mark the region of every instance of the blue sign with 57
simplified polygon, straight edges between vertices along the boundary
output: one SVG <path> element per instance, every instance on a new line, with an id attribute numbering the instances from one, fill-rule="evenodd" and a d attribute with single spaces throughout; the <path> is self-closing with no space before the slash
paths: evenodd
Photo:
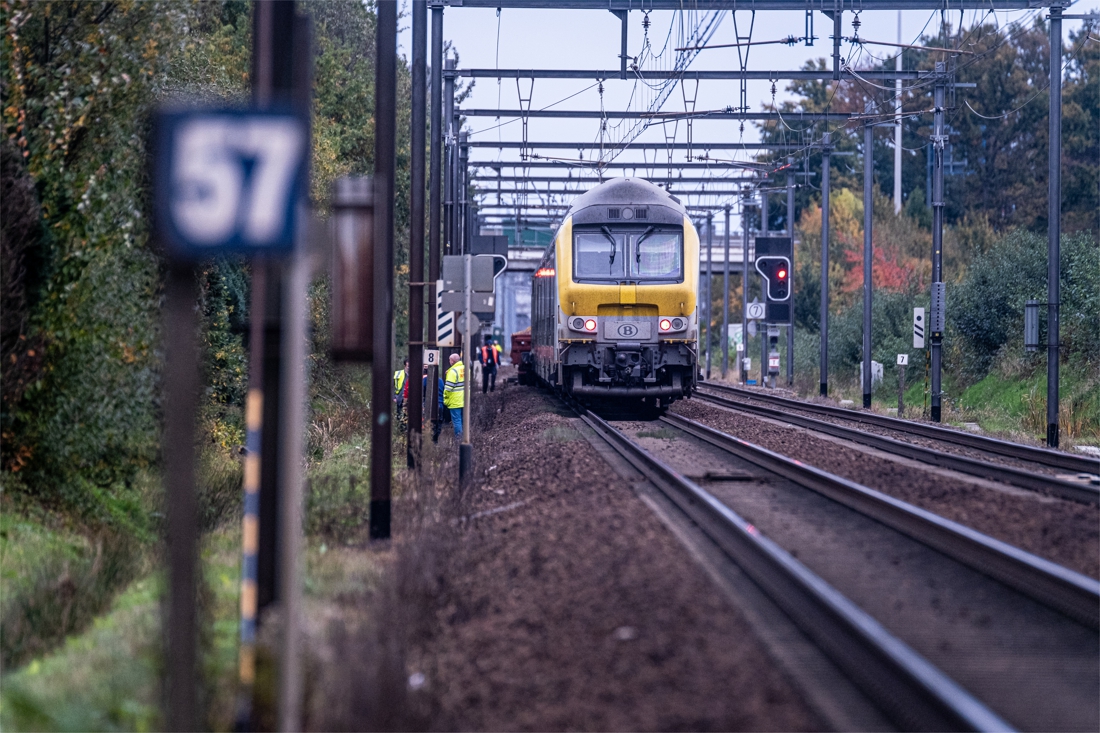
<path id="1" fill-rule="evenodd" d="M 304 194 L 309 146 L 308 120 L 298 114 L 280 112 L 201 110 L 162 112 L 157 116 L 154 152 L 154 205 L 156 230 L 172 256 L 181 259 L 198 259 L 231 252 L 280 255 L 293 250 L 298 206 Z"/>

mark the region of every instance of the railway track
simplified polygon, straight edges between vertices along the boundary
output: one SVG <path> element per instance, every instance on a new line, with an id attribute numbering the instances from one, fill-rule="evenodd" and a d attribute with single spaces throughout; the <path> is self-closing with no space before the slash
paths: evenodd
<path id="1" fill-rule="evenodd" d="M 1082 503 L 1100 504 L 1100 485 L 1082 480 L 1068 480 L 1025 465 L 1029 462 L 1047 468 L 1056 468 L 1095 478 L 1097 467 L 1081 457 L 903 420 L 757 393 L 735 388 L 708 384 L 694 396 L 705 402 L 762 417 L 774 419 L 933 465 Z M 832 422 L 831 418 L 889 429 L 897 433 L 939 443 L 939 448 Z M 942 449 L 944 443 L 987 454 L 987 460 Z M 989 455 L 998 458 L 1009 457 L 1024 462 L 1024 467 L 995 460 L 988 460 Z M 796 410 L 823 415 L 831 419 L 819 419 L 794 412 Z M 766 402 L 776 407 L 763 406 L 757 402 Z"/>
<path id="2" fill-rule="evenodd" d="M 938 729 L 1003 730 L 1015 724 L 1027 728 L 1092 726 L 1096 715 L 1083 714 L 1084 718 L 1029 716 L 997 693 L 1004 680 L 972 693 L 965 687 L 915 646 L 923 646 L 954 664 L 957 655 L 939 653 L 927 638 L 941 634 L 958 642 L 958 629 L 949 630 L 954 620 L 920 618 L 936 631 L 914 628 L 882 611 L 864 610 L 865 603 L 850 599 L 851 591 L 798 559 L 772 518 L 761 522 L 738 511 L 730 486 L 750 497 L 777 488 L 814 495 L 814 501 L 843 505 L 844 522 L 863 522 L 857 532 L 900 535 L 885 543 L 920 545 L 916 555 L 933 557 L 947 568 L 957 588 L 977 588 L 976 608 L 997 608 L 992 625 L 1002 630 L 1029 623 L 1045 649 L 1086 649 L 1087 663 L 1095 669 L 1100 650 L 1100 583 L 884 495 L 677 416 L 667 416 L 660 422 L 711 456 L 687 461 L 690 466 L 716 461 L 723 468 L 690 478 L 609 422 L 584 411 L 580 416 L 597 435 L 637 468 L 735 562 L 896 725 L 905 729 Z M 994 669 L 1006 661 L 1006 652 L 995 648 L 966 655 L 960 668 L 963 678 L 974 682 L 974 663 Z M 988 591 L 999 598 L 1021 599 L 1023 619 L 999 620 L 1013 608 L 981 600 Z M 893 577 L 886 584 L 921 583 L 904 575 L 928 563 L 902 563 L 906 569 L 895 571 L 888 566 L 873 572 Z M 855 587 L 855 597 L 874 598 L 874 589 Z M 1088 680 L 1077 682 L 1074 694 L 1090 690 Z M 1004 705 L 1012 715 L 996 712 Z M 867 562 L 877 568 L 882 560 Z"/>
<path id="3" fill-rule="evenodd" d="M 702 386 L 723 394 L 840 419 L 888 429 L 916 437 L 927 438 L 977 450 L 986 453 L 1024 460 L 1064 471 L 1096 474 L 1100 468 L 1100 460 L 965 432 L 945 427 L 884 416 L 873 413 L 820 404 L 709 382 Z"/>

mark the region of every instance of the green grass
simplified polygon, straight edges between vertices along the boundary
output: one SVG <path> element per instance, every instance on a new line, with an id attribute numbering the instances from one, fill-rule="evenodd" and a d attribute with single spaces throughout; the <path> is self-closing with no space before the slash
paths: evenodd
<path id="1" fill-rule="evenodd" d="M 1046 431 L 1046 374 L 1044 370 L 1007 376 L 997 368 L 980 381 L 960 389 L 954 375 L 945 372 L 943 376 L 943 422 L 959 426 L 965 422 L 977 423 L 983 432 L 1017 439 L 1026 438 L 1044 442 Z M 1100 377 L 1063 364 L 1060 382 L 1060 413 L 1061 435 L 1070 444 L 1100 445 Z M 907 382 L 904 397 L 907 418 L 920 417 L 926 405 L 925 380 L 921 378 Z M 873 410 L 884 414 L 897 407 L 897 385 L 888 372 L 886 383 L 876 386 L 873 398 Z M 850 399 L 857 408 L 861 405 L 862 395 L 857 382 L 842 383 L 838 380 L 830 385 L 830 397 L 837 400 Z M 803 392 L 803 398 L 817 394 Z"/>
<path id="2" fill-rule="evenodd" d="M 964 391 L 955 404 L 964 418 L 978 423 L 984 430 L 1003 433 L 1022 433 L 1039 440 L 1045 439 L 1046 427 L 1046 372 L 1042 371 L 1027 377 L 1007 378 L 994 371 Z M 1100 380 L 1070 369 L 1062 369 L 1059 386 L 1061 434 L 1066 438 L 1080 444 L 1100 444 Z"/>
<path id="3" fill-rule="evenodd" d="M 155 730 L 159 719 L 157 700 L 158 655 L 156 650 L 158 603 L 163 584 L 160 575 L 139 580 L 117 597 L 109 613 L 95 620 L 86 632 L 68 639 L 60 650 L 42 659 L 36 659 L 22 669 L 4 676 L 0 698 L 0 724 L 6 730 L 45 730 L 68 731 L 108 730 Z"/>
<path id="4" fill-rule="evenodd" d="M 87 538 L 61 527 L 51 528 L 42 523 L 41 519 L 19 511 L 6 509 L 0 516 L 0 617 L 6 617 L 15 600 L 32 592 L 40 577 L 62 572 L 86 559 L 92 548 Z"/>
<path id="5" fill-rule="evenodd" d="M 349 543 L 355 541 L 369 520 L 367 509 L 369 502 L 369 438 L 365 435 L 353 435 L 348 441 L 335 444 L 324 458 L 311 464 L 307 471 L 306 502 L 306 533 L 336 543 Z M 403 448 L 400 453 L 403 459 Z"/>
<path id="6" fill-rule="evenodd" d="M 162 727 L 160 708 L 160 612 L 164 590 L 164 573 L 157 572 L 135 581 L 116 597 L 107 612 L 96 618 L 84 632 L 67 638 L 61 647 L 0 678 L 0 728 L 7 730 L 85 731 L 90 730 L 157 730 Z M 204 667 L 208 688 L 207 699 L 210 722 L 221 730 L 231 726 L 237 650 L 239 579 L 239 530 L 227 528 L 207 535 L 201 552 L 205 582 Z"/>
<path id="7" fill-rule="evenodd" d="M 114 527 L 88 528 L 62 515 L 49 512 L 33 504 L 25 494 L 11 491 L 11 483 L 5 480 L 5 491 L 0 514 L 0 659 L 4 669 L 12 669 L 57 646 L 69 635 L 82 629 L 109 606 L 114 595 L 143 571 L 147 549 L 139 539 Z"/>

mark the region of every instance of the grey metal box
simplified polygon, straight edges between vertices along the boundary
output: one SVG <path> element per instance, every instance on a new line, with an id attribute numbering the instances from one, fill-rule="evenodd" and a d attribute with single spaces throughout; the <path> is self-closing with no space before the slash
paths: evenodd
<path id="1" fill-rule="evenodd" d="M 945 327 L 945 283 L 941 282 L 933 282 L 931 292 L 931 307 L 930 330 L 933 333 L 943 334 Z"/>

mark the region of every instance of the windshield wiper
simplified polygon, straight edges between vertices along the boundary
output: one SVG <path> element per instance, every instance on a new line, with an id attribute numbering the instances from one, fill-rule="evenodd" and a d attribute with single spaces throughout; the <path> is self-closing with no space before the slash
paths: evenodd
<path id="1" fill-rule="evenodd" d="M 616 249 L 617 245 L 616 240 L 610 231 L 606 226 L 602 226 L 601 231 L 604 235 L 611 243 L 612 246 L 609 261 L 609 265 L 613 265 L 616 257 Z"/>
<path id="2" fill-rule="evenodd" d="M 641 251 L 640 246 L 647 237 L 655 231 L 655 227 L 650 225 L 639 238 L 635 244 L 636 258 L 636 263 L 641 264 Z"/>

